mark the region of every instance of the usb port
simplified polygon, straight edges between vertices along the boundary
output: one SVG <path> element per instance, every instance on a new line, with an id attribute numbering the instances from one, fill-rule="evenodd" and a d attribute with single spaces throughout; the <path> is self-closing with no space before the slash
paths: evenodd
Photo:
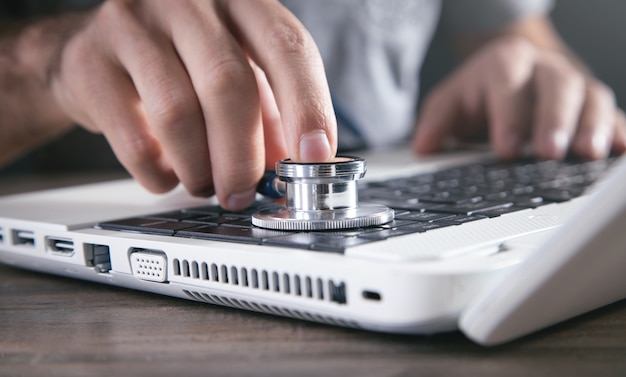
<path id="1" fill-rule="evenodd" d="M 35 243 L 34 232 L 25 230 L 13 229 L 12 232 L 12 240 L 14 245 L 23 246 L 33 247 Z"/>
<path id="2" fill-rule="evenodd" d="M 74 242 L 70 239 L 50 237 L 46 237 L 45 240 L 46 250 L 52 254 L 70 257 L 74 255 Z"/>

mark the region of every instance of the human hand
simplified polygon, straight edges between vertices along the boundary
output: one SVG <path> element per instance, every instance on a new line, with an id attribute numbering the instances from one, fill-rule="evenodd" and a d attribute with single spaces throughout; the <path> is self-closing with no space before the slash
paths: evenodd
<path id="1" fill-rule="evenodd" d="M 153 192 L 168 191 L 181 182 L 190 193 L 200 196 L 216 195 L 223 206 L 232 210 L 243 209 L 253 201 L 256 185 L 266 167 L 287 156 L 299 161 L 324 161 L 333 157 L 336 150 L 336 123 L 320 56 L 310 35 L 294 16 L 275 0 L 206 0 L 202 1 L 148 0 L 123 1 L 109 0 L 95 10 L 81 28 L 59 47 L 58 61 L 49 71 L 52 90 L 61 107 L 75 121 L 90 130 L 104 134 L 120 162 L 140 183 Z"/>
<path id="2" fill-rule="evenodd" d="M 544 159 L 561 159 L 570 151 L 584 158 L 594 159 L 603 158 L 612 150 L 617 153 L 626 152 L 626 120 L 622 111 L 616 108 L 614 96 L 610 89 L 580 68 L 569 58 L 559 52 L 542 50 L 519 37 L 502 37 L 484 47 L 434 90 L 426 99 L 419 118 L 413 145 L 414 150 L 419 153 L 431 153 L 440 149 L 449 137 L 464 139 L 487 133 L 497 155 L 505 159 L 517 157 L 526 141 L 530 140 L 535 156 Z"/>

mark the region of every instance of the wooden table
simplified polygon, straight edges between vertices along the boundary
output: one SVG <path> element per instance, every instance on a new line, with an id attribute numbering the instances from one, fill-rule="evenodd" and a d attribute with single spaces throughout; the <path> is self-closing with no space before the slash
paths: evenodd
<path id="1" fill-rule="evenodd" d="M 11 375 L 81 376 L 90 375 L 123 376 L 131 375 L 162 376 L 223 375 L 241 376 L 256 375 L 285 376 L 332 375 L 345 376 L 474 376 L 626 376 L 626 300 L 620 302 L 500 347 L 486 348 L 473 344 L 459 332 L 428 336 L 399 336 L 346 329 L 253 313 L 25 271 L 0 265 L 0 376 Z M 40 180 L 35 184 L 11 184 L 2 178 L 0 193 L 46 186 L 58 186 L 60 181 Z M 75 183 L 64 178 L 63 183 Z"/>

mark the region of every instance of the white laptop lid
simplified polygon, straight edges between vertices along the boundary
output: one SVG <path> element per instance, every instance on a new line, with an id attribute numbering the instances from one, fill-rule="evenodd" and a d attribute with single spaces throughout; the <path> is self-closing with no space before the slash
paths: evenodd
<path id="1" fill-rule="evenodd" d="M 495 345 L 511 340 L 626 297 L 626 279 L 624 275 L 626 266 L 626 159 L 621 159 L 606 178 L 596 186 L 594 192 L 576 215 L 538 247 L 529 258 L 498 284 L 489 288 L 466 309 L 459 320 L 459 327 L 469 338 L 482 345 Z"/>

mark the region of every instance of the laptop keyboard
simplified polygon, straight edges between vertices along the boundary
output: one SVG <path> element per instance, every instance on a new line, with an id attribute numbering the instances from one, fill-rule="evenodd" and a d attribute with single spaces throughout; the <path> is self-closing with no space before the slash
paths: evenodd
<path id="1" fill-rule="evenodd" d="M 383 204 L 395 209 L 395 219 L 390 223 L 374 227 L 333 231 L 278 231 L 259 228 L 252 225 L 251 214 L 261 208 L 280 205 L 268 199 L 260 200 L 243 212 L 231 213 L 216 205 L 211 205 L 118 220 L 97 224 L 101 229 L 147 233 L 168 236 L 297 248 L 342 253 L 348 247 L 413 233 L 421 233 L 436 229 L 499 216 L 513 212 L 566 201 L 579 196 L 603 174 L 614 159 L 594 161 L 537 161 L 531 160 L 507 163 L 476 164 L 379 182 L 360 181 L 359 201 Z"/>

